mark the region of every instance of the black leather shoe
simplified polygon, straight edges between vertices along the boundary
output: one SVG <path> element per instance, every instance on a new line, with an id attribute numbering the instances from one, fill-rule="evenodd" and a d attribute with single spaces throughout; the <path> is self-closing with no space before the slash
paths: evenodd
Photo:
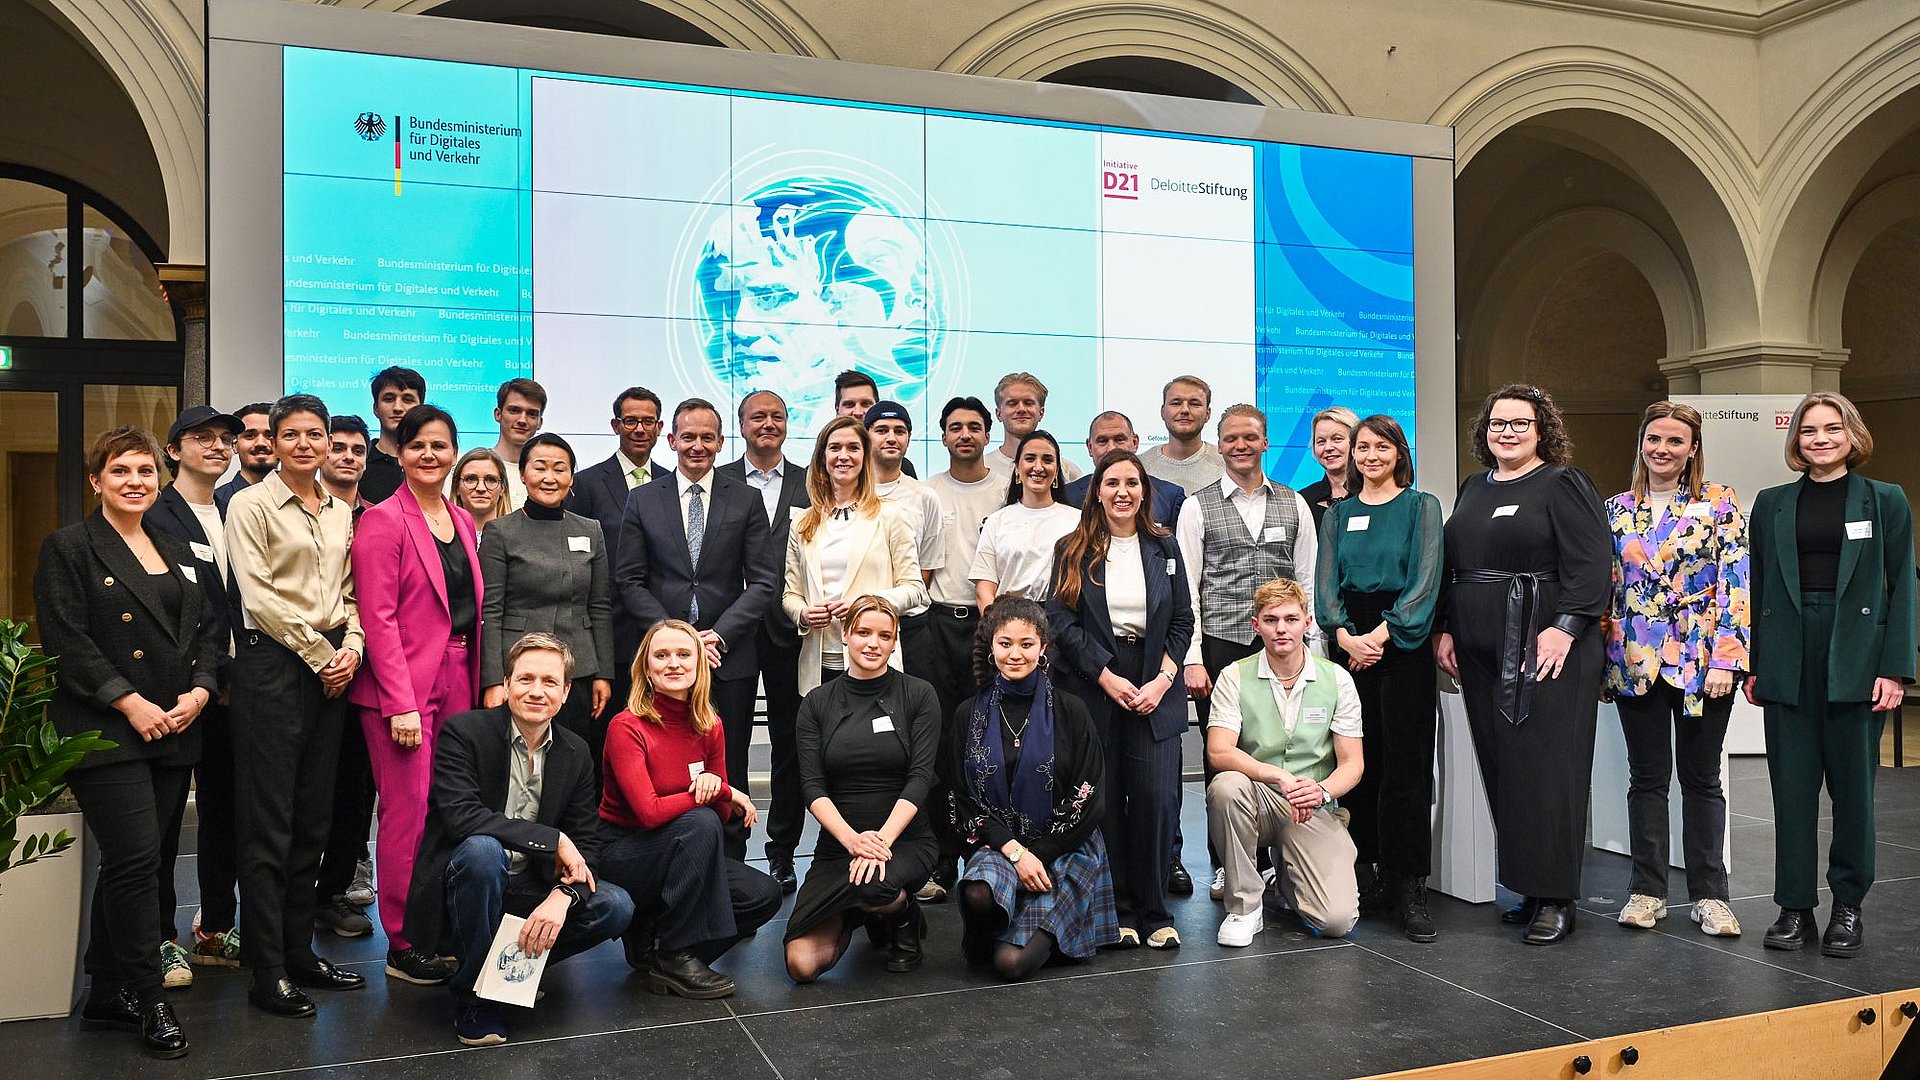
<path id="1" fill-rule="evenodd" d="M 405 950 L 391 951 L 386 955 L 385 972 L 387 976 L 417 985 L 426 986 L 443 984 L 451 980 L 458 970 L 458 962 L 450 962 L 433 953 L 414 947 Z"/>
<path id="2" fill-rule="evenodd" d="M 126 1031 L 139 1031 L 141 1024 L 141 1016 L 137 996 L 129 989 L 123 988 L 111 994 L 90 994 L 81 1012 L 82 1026 L 90 1028 Z"/>
<path id="3" fill-rule="evenodd" d="M 1553 945 L 1565 940 L 1575 931 L 1575 910 L 1572 903 L 1552 900 L 1538 900 L 1534 918 L 1523 935 L 1523 943 L 1531 945 Z"/>
<path id="4" fill-rule="evenodd" d="M 1856 905 L 1843 904 L 1837 901 L 1833 904 L 1829 923 L 1821 942 L 1821 953 L 1826 956 L 1840 958 L 1853 958 L 1862 951 L 1864 934 L 1864 919 L 1860 908 Z"/>
<path id="5" fill-rule="evenodd" d="M 1437 930 L 1428 910 L 1426 878 L 1397 878 L 1395 905 L 1397 917 L 1407 938 L 1415 943 L 1431 943 L 1437 940 Z"/>
<path id="6" fill-rule="evenodd" d="M 887 949 L 886 967 L 889 972 L 906 973 L 919 967 L 923 958 L 922 940 L 927 928 L 924 913 L 918 904 L 909 898 L 902 913 L 890 920 L 891 939 Z"/>
<path id="7" fill-rule="evenodd" d="M 1782 908 L 1779 918 L 1767 929 L 1764 938 L 1764 948 L 1787 951 L 1800 950 L 1815 940 L 1817 924 L 1811 909 L 1798 909 Z"/>
<path id="8" fill-rule="evenodd" d="M 644 922 L 636 918 L 622 937 L 622 945 L 626 961 L 633 970 L 645 974 L 654 968 L 657 937 L 654 925 L 650 919 Z"/>
<path id="9" fill-rule="evenodd" d="M 705 962 L 689 952 L 663 952 L 656 952 L 653 969 L 648 974 L 647 983 L 649 991 L 657 995 L 674 994 L 688 999 L 703 1000 L 725 997 L 735 993 L 735 984 L 730 978 L 712 970 Z"/>
<path id="10" fill-rule="evenodd" d="M 1172 895 L 1187 896 L 1194 892 L 1194 883 L 1189 873 L 1182 863 L 1176 860 L 1169 867 L 1167 882 L 1167 892 Z"/>
<path id="11" fill-rule="evenodd" d="M 1539 901 L 1535 898 L 1524 898 L 1519 904 L 1513 907 L 1505 909 L 1501 912 L 1500 920 L 1503 924 L 1512 925 L 1524 925 L 1531 924 L 1535 918 Z"/>
<path id="12" fill-rule="evenodd" d="M 291 979 L 282 977 L 267 983 L 256 982 L 248 988 L 248 999 L 255 1006 L 274 1015 L 291 1018 L 306 1018 L 314 1016 L 316 1012 L 315 1004 Z"/>
<path id="13" fill-rule="evenodd" d="M 189 1051 L 189 1043 L 169 1003 L 162 998 L 140 1008 L 140 1032 L 143 1051 L 152 1058 L 171 1059 L 185 1056 Z"/>
<path id="14" fill-rule="evenodd" d="M 789 858 L 774 858 L 769 860 L 769 874 L 779 885 L 783 893 L 791 894 L 796 891 L 798 882 L 793 860 Z"/>
<path id="15" fill-rule="evenodd" d="M 323 958 L 316 958 L 316 967 L 288 967 L 288 977 L 300 987 L 333 991 L 349 991 L 360 990 L 365 987 L 365 978 L 360 974 L 337 967 Z"/>

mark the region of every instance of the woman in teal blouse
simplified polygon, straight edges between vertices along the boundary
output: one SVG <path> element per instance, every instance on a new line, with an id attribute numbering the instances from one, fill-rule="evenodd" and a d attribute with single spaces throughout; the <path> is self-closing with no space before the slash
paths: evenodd
<path id="1" fill-rule="evenodd" d="M 1362 702 L 1365 766 L 1361 782 L 1340 802 L 1351 814 L 1349 827 L 1362 863 L 1377 864 L 1375 883 L 1362 896 L 1362 913 L 1382 913 L 1391 906 L 1409 940 L 1432 943 L 1438 936 L 1426 907 L 1425 882 L 1429 872 L 1437 700 L 1430 639 L 1443 566 L 1441 509 L 1435 496 L 1413 489 L 1413 462 L 1404 431 L 1391 416 L 1373 415 L 1355 424 L 1350 445 L 1348 491 L 1358 493 L 1329 507 L 1322 522 L 1314 597 L 1318 622 L 1336 646 L 1333 657 L 1351 672 Z"/>

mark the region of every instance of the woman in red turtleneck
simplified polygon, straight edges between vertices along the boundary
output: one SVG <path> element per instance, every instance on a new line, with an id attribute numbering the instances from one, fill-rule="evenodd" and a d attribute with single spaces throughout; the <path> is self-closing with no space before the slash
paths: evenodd
<path id="1" fill-rule="evenodd" d="M 603 857 L 602 876 L 626 889 L 635 898 L 636 916 L 625 940 L 629 963 L 646 974 L 650 991 L 698 999 L 725 997 L 734 991 L 734 981 L 708 966 L 734 944 L 752 933 L 777 912 L 783 895 L 772 877 L 724 855 L 721 823 L 740 813 L 749 827 L 758 815 L 745 790 L 728 785 L 723 720 L 711 707 L 709 666 L 696 629 L 681 620 L 663 620 L 648 630 L 635 659 L 629 707 L 610 722 L 604 750 L 601 816 L 615 834 Z"/>

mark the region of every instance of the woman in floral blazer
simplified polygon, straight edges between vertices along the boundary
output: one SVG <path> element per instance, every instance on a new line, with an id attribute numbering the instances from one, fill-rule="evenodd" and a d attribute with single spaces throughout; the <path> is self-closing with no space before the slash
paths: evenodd
<path id="1" fill-rule="evenodd" d="M 1723 852 L 1726 809 L 1719 764 L 1738 677 L 1749 669 L 1749 559 L 1745 522 L 1733 489 L 1705 480 L 1700 414 L 1690 406 L 1663 401 L 1647 407 L 1631 487 L 1606 504 L 1615 546 L 1613 595 L 1608 626 L 1605 694 L 1616 702 L 1629 752 L 1628 802 L 1633 868 L 1630 900 L 1617 919 L 1622 925 L 1649 928 L 1665 915 L 1669 856 L 1668 789 L 1677 763 L 1683 797 L 1682 847 L 1695 920 L 1709 936 L 1738 936 L 1741 928 L 1726 903 L 1729 893 Z"/>

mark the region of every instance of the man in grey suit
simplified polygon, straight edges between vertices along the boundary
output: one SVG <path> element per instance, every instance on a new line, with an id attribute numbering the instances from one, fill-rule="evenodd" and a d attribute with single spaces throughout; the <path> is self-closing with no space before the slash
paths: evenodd
<path id="1" fill-rule="evenodd" d="M 800 699 L 798 688 L 798 663 L 800 636 L 776 596 L 756 633 L 758 662 L 766 701 L 767 722 L 772 746 L 772 804 L 766 819 L 768 873 L 789 893 L 798 886 L 793 859 L 804 822 L 795 728 Z M 783 449 L 789 431 L 786 402 L 773 391 L 755 391 L 739 402 L 738 417 L 746 449 L 744 456 L 715 470 L 744 482 L 759 492 L 770 524 L 769 543 L 775 566 L 782 566 L 793 509 L 807 507 L 806 468 L 784 458 Z"/>
<path id="2" fill-rule="evenodd" d="M 713 467 L 724 442 L 717 407 L 702 398 L 689 398 L 675 408 L 669 441 L 678 458 L 678 468 L 666 479 L 639 487 L 628 497 L 614 572 L 619 603 L 640 634 L 662 619 L 681 618 L 699 629 L 713 673 L 712 702 L 725 727 L 728 776 L 746 777 L 757 676 L 757 633 L 774 598 L 780 574 L 770 539 L 769 521 L 760 492 Z M 744 860 L 746 839 L 744 825 L 728 824 L 727 855 Z"/>

